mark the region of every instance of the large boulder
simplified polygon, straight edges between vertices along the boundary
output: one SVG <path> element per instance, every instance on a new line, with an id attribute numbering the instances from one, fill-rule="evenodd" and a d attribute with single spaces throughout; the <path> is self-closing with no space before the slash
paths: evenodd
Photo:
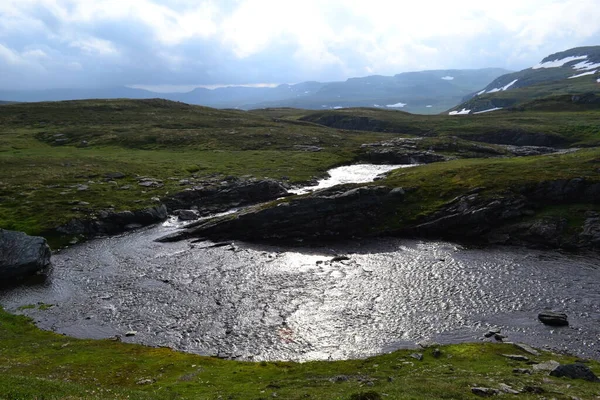
<path id="1" fill-rule="evenodd" d="M 22 277 L 33 274 L 46 267 L 50 264 L 51 251 L 44 238 L 30 236 L 22 232 L 12 231 L 0 229 L 0 279 L 3 283 L 9 280 Z"/>
<path id="2" fill-rule="evenodd" d="M 550 311 L 545 311 L 538 314 L 538 319 L 543 323 L 547 325 L 554 326 L 569 326 L 567 315 L 563 313 L 559 313 Z"/>
<path id="3" fill-rule="evenodd" d="M 578 363 L 570 364 L 560 365 L 550 372 L 550 375 L 556 377 L 567 377 L 573 379 L 581 379 L 593 382 L 600 382 L 600 379 L 585 365 Z"/>

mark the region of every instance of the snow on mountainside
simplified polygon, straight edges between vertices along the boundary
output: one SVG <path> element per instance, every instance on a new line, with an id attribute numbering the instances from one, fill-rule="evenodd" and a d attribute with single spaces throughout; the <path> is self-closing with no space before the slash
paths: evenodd
<path id="1" fill-rule="evenodd" d="M 463 103 L 450 110 L 451 115 L 458 115 L 454 112 L 462 110 L 471 110 L 473 114 L 491 110 L 512 107 L 531 101 L 554 95 L 592 93 L 600 93 L 600 46 L 576 48 L 550 55 L 537 64 L 524 70 L 504 75 L 494 80 L 482 90 L 476 92 L 464 99 Z"/>

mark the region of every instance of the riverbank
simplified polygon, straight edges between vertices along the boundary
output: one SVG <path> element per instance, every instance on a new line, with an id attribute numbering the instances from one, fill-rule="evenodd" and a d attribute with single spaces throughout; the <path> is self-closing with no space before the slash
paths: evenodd
<path id="1" fill-rule="evenodd" d="M 42 393 L 46 399 L 78 398 L 93 399 L 185 399 L 208 398 L 257 399 L 262 398 L 311 399 L 461 399 L 473 397 L 473 387 L 483 387 L 498 391 L 515 390 L 521 399 L 536 399 L 542 396 L 589 399 L 600 396 L 599 383 L 548 376 L 548 371 L 535 372 L 531 362 L 540 363 L 550 360 L 565 364 L 575 362 L 576 358 L 544 352 L 536 356 L 508 344 L 467 344 L 429 347 L 421 350 L 404 350 L 362 360 L 299 363 L 281 362 L 247 363 L 215 359 L 177 352 L 163 348 L 152 348 L 106 340 L 79 340 L 39 330 L 27 318 L 12 315 L 0 310 L 0 396 L 13 399 L 39 398 Z M 596 374 L 600 374 L 600 363 L 585 362 Z M 530 362 L 504 356 L 504 353 L 526 357 Z"/>

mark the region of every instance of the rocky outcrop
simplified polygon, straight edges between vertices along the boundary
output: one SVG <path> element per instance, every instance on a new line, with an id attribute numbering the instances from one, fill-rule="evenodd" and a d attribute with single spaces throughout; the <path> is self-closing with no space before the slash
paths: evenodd
<path id="1" fill-rule="evenodd" d="M 233 238 L 245 240 L 271 239 L 286 240 L 305 240 L 323 238 L 346 238 L 354 236 L 369 236 L 371 230 L 385 215 L 385 210 L 389 207 L 397 206 L 403 201 L 404 191 L 400 188 L 391 189 L 387 187 L 375 186 L 352 188 L 345 186 L 336 186 L 268 208 L 255 208 L 232 215 L 214 219 L 196 224 L 185 230 L 163 238 L 159 241 L 172 241 L 194 236 L 205 237 L 213 239 L 226 238 Z"/>
<path id="2" fill-rule="evenodd" d="M 197 210 L 199 215 L 202 216 L 223 212 L 233 208 L 272 200 L 288 195 L 287 189 L 280 183 L 274 180 L 268 179 L 259 180 L 253 179 L 244 180 L 232 177 L 228 180 L 203 187 L 194 187 L 183 191 L 163 199 L 163 203 L 166 205 L 169 212 L 181 209 L 193 209 Z"/>
<path id="3" fill-rule="evenodd" d="M 121 211 L 117 212 L 110 210 L 104 210 L 99 212 L 97 216 L 86 220 L 74 219 L 63 225 L 55 229 L 57 233 L 65 235 L 82 235 L 87 237 L 91 237 L 101 235 L 108 235 L 115 234 L 153 224 L 165 220 L 168 216 L 166 206 L 161 204 L 157 206 L 134 211 Z"/>
<path id="4" fill-rule="evenodd" d="M 391 188 L 380 186 L 338 186 L 276 204 L 250 208 L 234 214 L 193 224 L 186 230 L 163 239 L 167 241 L 197 236 L 213 239 L 271 240 L 275 239 L 296 240 L 332 239 L 390 234 L 402 236 L 439 238 L 458 241 L 570 249 L 600 249 L 600 216 L 594 212 L 588 212 L 583 226 L 579 230 L 561 216 L 537 216 L 537 210 L 548 205 L 577 203 L 584 202 L 595 204 L 600 203 L 599 183 L 578 178 L 564 181 L 560 180 L 544 182 L 524 188 L 517 188 L 492 195 L 483 188 L 477 188 L 440 206 L 437 211 L 391 231 L 397 213 L 403 206 L 405 191 L 401 188 Z M 414 192 L 419 190 L 412 188 L 409 194 L 414 203 Z"/>
<path id="5" fill-rule="evenodd" d="M 0 281 L 4 283 L 11 280 L 31 275 L 50 265 L 51 252 L 45 239 L 41 237 L 33 237 L 21 232 L 12 231 L 0 229 Z"/>

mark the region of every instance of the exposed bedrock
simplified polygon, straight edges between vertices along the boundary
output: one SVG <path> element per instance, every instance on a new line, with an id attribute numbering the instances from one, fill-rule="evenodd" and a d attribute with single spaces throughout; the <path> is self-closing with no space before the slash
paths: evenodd
<path id="1" fill-rule="evenodd" d="M 410 223 L 395 220 L 403 205 L 406 192 L 401 188 L 391 188 L 383 186 L 367 186 L 351 189 L 346 186 L 338 186 L 277 204 L 261 206 L 247 209 L 238 213 L 193 224 L 187 229 L 165 237 L 161 241 L 171 241 L 194 237 L 214 239 L 271 240 L 306 240 L 333 239 L 391 234 L 405 236 L 428 237 L 489 243 L 527 245 L 539 247 L 568 248 L 600 248 L 600 216 L 594 212 L 588 212 L 582 226 L 574 228 L 568 224 L 565 218 L 558 216 L 536 216 L 536 210 L 547 205 L 600 202 L 600 183 L 586 181 L 581 178 L 565 181 L 550 181 L 512 191 L 492 195 L 486 194 L 484 188 L 475 189 L 444 204 L 436 212 Z"/>

